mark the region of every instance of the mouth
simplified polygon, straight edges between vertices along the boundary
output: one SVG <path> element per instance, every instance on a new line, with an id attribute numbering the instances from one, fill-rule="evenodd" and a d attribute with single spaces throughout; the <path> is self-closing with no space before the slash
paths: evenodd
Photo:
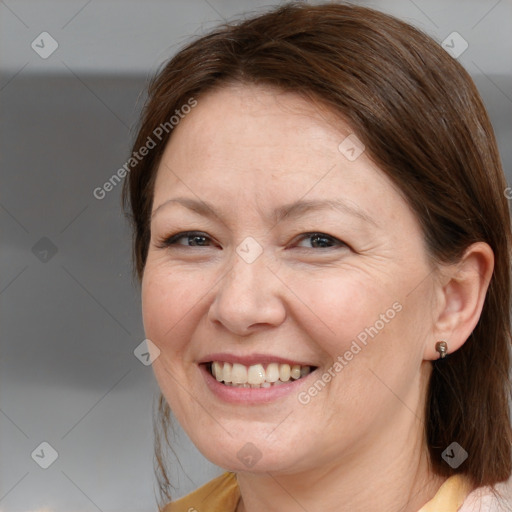
<path id="1" fill-rule="evenodd" d="M 314 371 L 317 367 L 309 365 L 302 365 L 273 362 L 269 363 L 258 363 L 248 366 L 238 363 L 233 363 L 222 361 L 212 361 L 204 364 L 208 372 L 220 383 L 228 387 L 243 388 L 267 388 L 276 387 L 291 382 L 299 380 Z"/>

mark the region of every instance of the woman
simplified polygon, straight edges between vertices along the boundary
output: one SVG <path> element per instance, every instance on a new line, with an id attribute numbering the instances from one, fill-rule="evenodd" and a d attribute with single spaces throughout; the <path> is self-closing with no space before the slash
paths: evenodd
<path id="1" fill-rule="evenodd" d="M 160 415 L 165 429 L 170 409 L 204 457 L 228 471 L 189 496 L 165 506 L 164 511 L 412 511 L 505 510 L 510 505 L 494 486 L 510 478 L 512 433 L 508 411 L 510 327 L 510 224 L 504 179 L 491 125 L 471 78 L 439 45 L 413 27 L 379 12 L 355 6 L 289 4 L 264 15 L 221 28 L 189 45 L 175 56 L 152 83 L 134 150 L 144 158 L 134 160 L 124 193 L 134 224 L 134 257 L 142 288 L 144 328 L 155 353 L 153 367 L 161 390 Z M 164 497 L 170 500 L 164 464 L 157 448 Z"/>

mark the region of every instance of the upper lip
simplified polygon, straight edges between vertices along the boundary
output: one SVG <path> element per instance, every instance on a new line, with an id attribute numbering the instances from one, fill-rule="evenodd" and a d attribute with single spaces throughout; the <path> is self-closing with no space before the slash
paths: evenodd
<path id="1" fill-rule="evenodd" d="M 312 363 L 306 362 L 291 359 L 274 355 L 257 353 L 244 356 L 237 355 L 226 353 L 212 353 L 201 358 L 197 363 L 200 364 L 210 363 L 215 361 L 233 363 L 238 363 L 247 366 L 249 366 L 260 363 L 264 364 L 275 363 L 294 365 L 309 366 L 314 366 Z"/>

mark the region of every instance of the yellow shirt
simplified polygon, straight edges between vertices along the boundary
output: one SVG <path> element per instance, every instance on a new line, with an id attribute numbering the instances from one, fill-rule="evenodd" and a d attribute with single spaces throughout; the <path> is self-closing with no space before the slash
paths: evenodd
<path id="1" fill-rule="evenodd" d="M 235 512 L 240 497 L 240 493 L 235 473 L 227 472 L 209 482 L 190 494 L 165 506 L 162 512 Z M 470 490 L 466 481 L 461 475 L 454 475 L 445 481 L 432 500 L 425 504 L 418 512 L 457 512 L 466 498 Z"/>

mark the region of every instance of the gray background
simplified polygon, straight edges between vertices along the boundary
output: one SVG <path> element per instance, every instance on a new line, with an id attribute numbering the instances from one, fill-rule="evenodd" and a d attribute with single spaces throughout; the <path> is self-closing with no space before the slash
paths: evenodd
<path id="1" fill-rule="evenodd" d="M 127 159 L 147 78 L 180 47 L 219 22 L 241 13 L 265 9 L 268 3 L 244 0 L 118 1 L 0 0 L 0 104 L 2 185 L 0 189 L 1 256 L 0 291 L 0 511 L 156 511 L 152 458 L 152 411 L 157 389 L 150 366 L 144 366 L 132 353 L 144 338 L 140 313 L 139 288 L 131 278 L 130 233 L 120 210 L 120 185 L 100 201 L 91 192 L 110 178 Z M 455 30 L 470 44 L 459 59 L 473 76 L 493 121 L 508 178 L 512 184 L 512 60 L 512 4 L 510 0 L 437 1 L 427 0 L 386 0 L 360 3 L 390 12 L 430 33 L 439 43 Z M 172 459 L 177 497 L 223 472 L 204 459 L 179 431 L 175 444 L 182 468 Z M 60 46 L 49 58 L 43 60 L 30 46 L 42 31 L 49 32 Z M 48 469 L 42 469 L 30 455 L 45 440 L 58 452 L 58 457 Z"/>

